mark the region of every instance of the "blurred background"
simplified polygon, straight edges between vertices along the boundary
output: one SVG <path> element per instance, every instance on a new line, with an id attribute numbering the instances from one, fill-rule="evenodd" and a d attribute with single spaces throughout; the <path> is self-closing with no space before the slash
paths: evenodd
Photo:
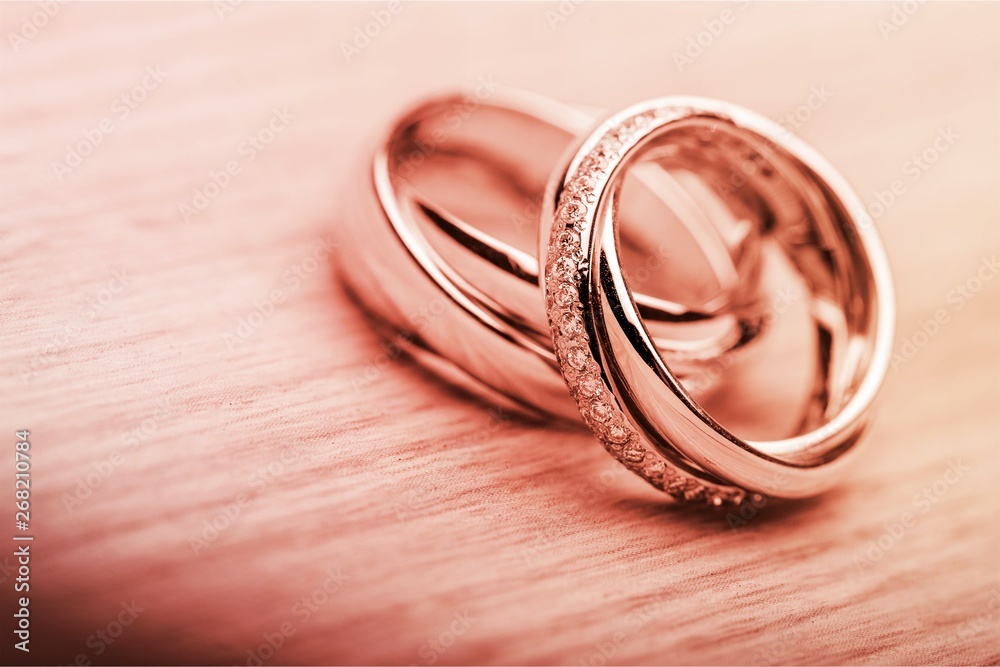
<path id="1" fill-rule="evenodd" d="M 220 0 L 209 3 L 7 3 L 0 5 L 0 425 L 0 519 L 3 664 L 785 664 L 789 663 L 996 664 L 1000 659 L 1000 506 L 998 502 L 1000 251 L 1000 7 L 994 3 L 556 3 L 263 3 Z M 438 382 L 374 334 L 334 279 L 336 228 L 359 191 L 352 183 L 380 129 L 417 97 L 458 88 L 525 88 L 569 102 L 610 109 L 666 93 L 710 96 L 745 105 L 790 127 L 821 151 L 856 186 L 884 240 L 897 281 L 898 333 L 893 363 L 867 449 L 845 485 L 817 500 L 749 508 L 741 514 L 676 509 L 615 464 L 586 431 L 523 420 Z M 16 650 L 12 637 L 19 534 L 30 534 L 30 654 Z M 16 430 L 30 430 L 30 529 L 16 529 L 14 496 Z"/>

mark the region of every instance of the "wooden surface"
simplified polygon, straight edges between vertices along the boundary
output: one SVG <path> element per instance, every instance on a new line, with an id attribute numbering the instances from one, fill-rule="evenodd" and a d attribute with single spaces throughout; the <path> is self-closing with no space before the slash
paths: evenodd
<path id="1" fill-rule="evenodd" d="M 31 429 L 32 476 L 31 655 L 12 649 L 13 555 L 3 548 L 3 662 L 236 663 L 416 663 L 737 663 L 996 664 L 1000 659 L 999 280 L 985 262 L 999 251 L 1000 8 L 995 4 L 927 4 L 884 37 L 892 4 L 572 5 L 545 4 L 409 4 L 349 63 L 340 47 L 384 5 L 242 4 L 63 5 L 30 39 L 11 42 L 42 4 L 3 5 L 0 64 L 0 240 L 2 533 L 13 535 L 14 430 Z M 724 513 L 676 509 L 619 468 L 588 434 L 509 417 L 440 384 L 405 359 L 391 359 L 338 286 L 324 248 L 355 193 L 346 186 L 372 136 L 402 105 L 429 91 L 476 84 L 479 77 L 609 109 L 656 94 L 685 93 L 722 97 L 780 119 L 806 102 L 814 85 L 833 93 L 797 131 L 842 169 L 867 202 L 900 178 L 905 189 L 877 220 L 898 282 L 899 343 L 915 342 L 915 352 L 890 374 L 868 447 L 846 484 L 822 498 L 790 506 L 766 505 L 736 529 Z M 672 55 L 731 6 L 734 20 L 681 72 Z M 181 208 L 232 160 L 241 172 L 189 221 Z M 949 127 L 959 136 L 916 181 L 906 163 Z M 69 173 L 53 166 L 106 119 L 112 131 Z M 240 144 L 284 109 L 294 117 L 256 154 Z M 955 294 L 980 272 L 991 277 L 970 300 Z M 120 98 L 145 80 L 147 88 L 126 115 Z M 931 337 L 918 332 L 941 309 L 948 319 Z M 119 616 L 130 624 L 108 644 L 96 632 L 117 633 Z M 270 314 L 246 334 L 258 305 Z"/>

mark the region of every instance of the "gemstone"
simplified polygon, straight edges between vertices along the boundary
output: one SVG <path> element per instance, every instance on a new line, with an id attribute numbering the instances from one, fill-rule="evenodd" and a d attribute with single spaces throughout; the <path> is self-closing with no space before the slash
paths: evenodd
<path id="1" fill-rule="evenodd" d="M 686 479 L 679 477 L 674 477 L 666 485 L 666 491 L 672 495 L 678 496 L 683 495 L 686 485 Z"/>
<path id="2" fill-rule="evenodd" d="M 623 444 L 629 440 L 629 431 L 620 424 L 613 424 L 608 430 L 607 437 L 610 442 L 617 444 Z"/>
<path id="3" fill-rule="evenodd" d="M 572 347 L 567 354 L 567 363 L 573 368 L 580 370 L 585 369 L 587 364 L 588 356 L 585 350 L 580 347 Z"/>
<path id="4" fill-rule="evenodd" d="M 562 369 L 562 373 L 565 380 L 568 386 L 572 387 L 577 380 L 581 372 L 573 368 L 567 366 Z"/>
<path id="5" fill-rule="evenodd" d="M 581 193 L 585 193 L 592 192 L 596 186 L 596 181 L 591 175 L 583 174 L 575 179 L 572 183 L 574 190 Z"/>
<path id="6" fill-rule="evenodd" d="M 685 484 L 684 495 L 685 500 L 689 501 L 702 499 L 704 497 L 705 489 L 701 484 L 692 479 L 688 479 Z"/>
<path id="7" fill-rule="evenodd" d="M 604 155 L 598 152 L 594 152 L 582 166 L 585 167 L 585 172 L 595 177 L 595 178 L 602 174 L 605 169 L 610 165 L 609 159 Z"/>
<path id="8" fill-rule="evenodd" d="M 641 450 L 633 448 L 623 450 L 622 456 L 625 460 L 634 463 L 641 463 L 645 456 L 645 453 Z"/>
<path id="9" fill-rule="evenodd" d="M 562 202 L 558 214 L 560 218 L 571 220 L 582 219 L 586 213 L 586 208 L 583 202 L 577 198 L 571 198 Z"/>
<path id="10" fill-rule="evenodd" d="M 613 409 L 608 403 L 598 400 L 591 403 L 589 411 L 589 414 L 591 418 L 598 422 L 605 423 L 611 419 L 614 413 Z"/>
<path id="11" fill-rule="evenodd" d="M 580 381 L 578 390 L 584 397 L 593 397 L 598 395 L 602 390 L 603 384 L 599 378 L 593 375 L 587 375 Z"/>
<path id="12" fill-rule="evenodd" d="M 620 157 L 620 144 L 617 142 L 609 141 L 602 144 L 598 150 L 599 150 L 602 157 L 609 162 L 615 160 Z"/>
<path id="13" fill-rule="evenodd" d="M 579 316 L 572 312 L 568 312 L 563 315 L 560 322 L 560 327 L 562 334 L 570 336 L 576 336 L 583 332 L 583 321 Z"/>
<path id="14" fill-rule="evenodd" d="M 585 337 L 575 338 L 566 337 L 559 334 L 554 336 L 555 347 L 557 353 L 561 358 L 566 359 L 568 358 L 571 351 L 575 348 L 581 345 L 581 339 L 585 339 Z"/>
<path id="15" fill-rule="evenodd" d="M 577 263 L 572 259 L 568 257 L 561 257 L 552 261 L 550 272 L 557 277 L 568 278 L 572 277 L 577 272 Z"/>
<path id="16" fill-rule="evenodd" d="M 566 231 L 560 232 L 556 239 L 556 250 L 563 253 L 575 253 L 579 248 L 580 240 L 579 235 L 572 231 Z"/>
<path id="17" fill-rule="evenodd" d="M 665 463 L 661 461 L 657 461 L 647 465 L 644 469 L 644 474 L 650 477 L 661 477 L 665 471 L 666 467 Z"/>
<path id="18" fill-rule="evenodd" d="M 576 290 L 571 285 L 563 283 L 557 288 L 553 296 L 553 300 L 555 304 L 561 307 L 568 307 L 577 299 Z"/>

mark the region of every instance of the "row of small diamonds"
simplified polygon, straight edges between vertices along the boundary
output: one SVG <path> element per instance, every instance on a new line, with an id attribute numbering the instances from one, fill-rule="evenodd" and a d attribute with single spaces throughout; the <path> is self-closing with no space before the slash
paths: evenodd
<path id="1" fill-rule="evenodd" d="M 603 381 L 601 370 L 589 351 L 589 337 L 583 320 L 584 306 L 580 295 L 583 278 L 580 270 L 586 261 L 581 243 L 581 232 L 593 219 L 596 202 L 614 164 L 627 149 L 632 146 L 657 119 L 657 112 L 647 112 L 633 116 L 607 132 L 574 171 L 560 197 L 551 233 L 545 277 L 546 305 L 557 358 L 567 384 L 586 423 L 612 455 L 628 468 L 677 500 L 685 502 L 704 502 L 716 506 L 742 503 L 746 493 L 738 488 L 709 485 L 667 464 L 663 456 L 644 443 L 627 419 Z"/>

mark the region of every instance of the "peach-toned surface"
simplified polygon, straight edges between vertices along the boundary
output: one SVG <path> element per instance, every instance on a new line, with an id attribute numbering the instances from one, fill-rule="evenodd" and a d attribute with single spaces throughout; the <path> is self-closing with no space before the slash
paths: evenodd
<path id="1" fill-rule="evenodd" d="M 1000 419 L 998 235 L 1000 6 L 925 4 L 908 17 L 887 4 L 766 5 L 408 4 L 349 63 L 341 47 L 384 5 L 62 5 L 34 32 L 24 25 L 44 4 L 2 6 L 0 73 L 0 299 L 2 326 L 0 538 L 12 545 L 14 430 L 31 429 L 33 471 L 32 654 L 13 652 L 8 615 L 14 604 L 11 548 L 2 550 L 3 664 L 29 661 L 289 663 L 992 663 L 1000 662 Z M 406 360 L 392 360 L 336 284 L 326 249 L 353 192 L 344 189 L 373 133 L 405 103 L 424 93 L 487 80 L 606 108 L 672 92 L 722 97 L 780 119 L 812 100 L 798 131 L 842 169 L 866 201 L 902 182 L 878 221 L 898 282 L 900 360 L 889 378 L 867 451 L 845 484 L 825 497 L 793 506 L 766 505 L 736 529 L 723 513 L 677 509 L 618 468 L 589 435 L 508 417 L 439 384 Z M 233 160 L 241 171 L 196 214 L 182 211 Z M 683 68 L 674 60 L 707 22 L 719 33 Z M 75 169 L 53 167 L 88 134 L 101 140 Z M 240 143 L 270 124 L 279 131 L 261 151 Z M 935 163 L 915 171 L 910 156 L 934 149 Z"/>

